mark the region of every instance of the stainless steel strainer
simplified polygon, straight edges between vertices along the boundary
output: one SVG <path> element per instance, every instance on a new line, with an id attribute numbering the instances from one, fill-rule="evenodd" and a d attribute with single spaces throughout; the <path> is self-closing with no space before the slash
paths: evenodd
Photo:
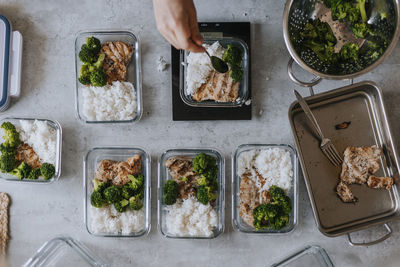
<path id="1" fill-rule="evenodd" d="M 382 34 L 385 34 L 391 42 L 388 45 L 384 53 L 375 61 L 372 64 L 362 67 L 356 63 L 345 63 L 340 73 L 335 73 L 329 72 L 329 65 L 325 62 L 320 60 L 316 54 L 310 49 L 304 48 L 299 46 L 302 40 L 298 33 L 303 31 L 304 27 L 308 20 L 317 18 L 320 14 L 320 5 L 321 1 L 317 0 L 288 0 L 285 7 L 283 19 L 283 30 L 286 46 L 292 58 L 289 60 L 288 69 L 289 77 L 296 83 L 310 88 L 320 82 L 322 78 L 339 80 L 346 79 L 352 79 L 357 76 L 367 73 L 377 66 L 391 53 L 397 42 L 399 35 L 399 29 L 400 19 L 398 15 L 399 7 L 399 0 L 370 0 L 370 6 L 368 23 L 370 24 Z M 294 76 L 292 69 L 293 59 L 304 69 L 316 76 L 311 82 L 305 82 L 301 81 Z M 380 20 L 380 12 L 386 12 L 387 16 L 387 20 Z"/>

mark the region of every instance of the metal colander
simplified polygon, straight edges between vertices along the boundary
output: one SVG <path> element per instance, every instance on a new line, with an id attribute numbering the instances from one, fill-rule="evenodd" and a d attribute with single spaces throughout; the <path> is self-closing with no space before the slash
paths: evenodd
<path id="1" fill-rule="evenodd" d="M 322 1 L 314 0 L 288 0 L 285 7 L 283 19 L 283 28 L 285 43 L 292 57 L 301 67 L 315 75 L 318 79 L 314 79 L 313 83 L 321 78 L 334 79 L 351 79 L 355 77 L 368 72 L 377 66 L 388 56 L 395 46 L 399 35 L 399 24 L 400 22 L 398 14 L 399 6 L 399 0 L 378 0 L 370 1 L 370 10 L 368 10 L 369 18 L 368 22 L 372 27 L 388 37 L 391 41 L 384 52 L 377 60 L 372 63 L 366 64 L 360 64 L 356 62 L 352 63 L 346 63 L 342 65 L 340 70 L 333 71 L 329 63 L 320 60 L 316 54 L 310 49 L 300 46 L 302 39 L 298 33 L 303 31 L 308 20 L 317 18 L 319 10 Z M 380 12 L 384 12 L 388 15 L 386 20 L 380 20 Z M 294 61 L 289 61 L 289 74 L 293 81 L 291 70 L 291 63 Z M 367 59 L 360 53 L 360 62 Z M 294 78 L 298 84 L 300 82 Z M 360 51 L 362 51 L 361 45 Z"/>

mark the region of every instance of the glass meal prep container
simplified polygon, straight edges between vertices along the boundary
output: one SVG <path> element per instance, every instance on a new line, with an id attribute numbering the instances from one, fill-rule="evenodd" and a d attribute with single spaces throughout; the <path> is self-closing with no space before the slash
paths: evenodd
<path id="1" fill-rule="evenodd" d="M 285 144 L 243 144 L 245 145 L 240 145 L 232 156 L 232 216 L 234 229 L 244 233 L 265 234 L 269 234 L 273 235 L 280 234 L 284 234 L 292 232 L 297 224 L 298 216 L 298 161 L 295 149 L 289 145 Z M 274 148 L 280 148 L 290 153 L 293 174 L 292 181 L 292 186 L 287 194 L 290 198 L 292 202 L 292 210 L 290 216 L 288 225 L 279 230 L 269 229 L 256 230 L 256 229 L 248 225 L 241 217 L 239 213 L 240 195 L 240 186 L 241 178 L 238 174 L 238 166 L 241 153 L 252 150 L 257 150 L 272 149 Z"/>
<path id="2" fill-rule="evenodd" d="M 213 100 L 209 100 L 198 102 L 193 99 L 192 100 L 192 96 L 186 93 L 187 83 L 187 66 L 188 68 L 187 58 L 190 52 L 182 50 L 180 56 L 180 82 L 179 89 L 181 98 L 184 103 L 190 106 L 197 107 L 238 107 L 242 105 L 247 101 L 249 93 L 248 83 L 249 69 L 249 49 L 246 43 L 242 40 L 237 38 L 227 37 L 222 37 L 220 38 L 204 38 L 204 44 L 210 45 L 218 41 L 222 47 L 226 49 L 229 44 L 233 46 L 239 47 L 243 52 L 243 59 L 242 63 L 243 73 L 243 78 L 240 84 L 239 88 L 238 97 L 235 102 L 217 102 Z"/>
<path id="3" fill-rule="evenodd" d="M 95 147 L 88 152 L 84 160 L 84 201 L 85 199 L 84 208 L 84 212 L 85 224 L 88 232 L 94 236 L 111 237 L 139 237 L 149 234 L 151 223 L 151 158 L 143 149 L 130 147 Z M 92 208 L 90 198 L 93 191 L 93 181 L 95 174 L 101 160 L 125 161 L 135 155 L 140 155 L 142 162 L 142 173 L 145 179 L 145 185 L 143 205 L 144 213 L 144 225 L 143 229 L 129 234 L 115 233 L 94 233 L 91 226 L 92 218 L 90 210 Z"/>
<path id="4" fill-rule="evenodd" d="M 200 148 L 189 149 L 173 149 L 165 151 L 160 157 L 158 167 L 158 228 L 163 235 L 168 238 L 189 239 L 213 239 L 223 233 L 224 229 L 224 212 L 225 202 L 224 198 L 225 188 L 225 167 L 224 160 L 220 152 L 214 149 Z M 163 198 L 163 187 L 167 181 L 172 179 L 172 178 L 166 165 L 167 160 L 173 157 L 184 157 L 193 158 L 200 153 L 204 153 L 212 156 L 217 159 L 218 173 L 218 197 L 215 203 L 214 209 L 218 215 L 218 220 L 217 227 L 213 230 L 213 234 L 209 237 L 199 236 L 180 236 L 169 234 L 166 225 L 166 218 L 167 212 L 165 209 L 165 205 L 162 200 Z"/>
<path id="5" fill-rule="evenodd" d="M 19 120 L 38 121 L 42 121 L 46 122 L 49 126 L 55 130 L 56 134 L 56 160 L 54 165 L 55 167 L 55 172 L 54 177 L 48 180 L 45 180 L 41 177 L 35 180 L 31 180 L 26 178 L 22 179 L 22 180 L 10 174 L 0 172 L 0 178 L 1 178 L 7 181 L 12 181 L 28 183 L 48 184 L 58 180 L 61 174 L 61 166 L 62 144 L 62 128 L 59 122 L 55 120 L 45 119 L 40 118 L 14 117 L 8 117 L 0 119 L 0 126 L 4 122 L 10 122 L 18 128 L 20 124 Z M 1 137 L 0 142 L 3 142 L 3 138 Z"/>
<path id="6" fill-rule="evenodd" d="M 23 266 L 26 267 L 40 267 L 44 266 L 49 267 L 64 267 L 77 266 L 81 267 L 85 266 L 98 267 L 105 267 L 110 265 L 104 263 L 99 257 L 95 255 L 85 246 L 79 242 L 69 237 L 57 237 L 47 242 L 37 251 L 35 255 L 30 258 Z"/>
<path id="7" fill-rule="evenodd" d="M 318 267 L 334 267 L 333 263 L 324 249 L 315 245 L 311 245 L 313 246 L 308 246 L 303 249 L 284 259 L 278 263 L 273 264 L 271 267 L 311 267 L 309 266 Z"/>
<path id="8" fill-rule="evenodd" d="M 141 59 L 140 40 L 134 33 L 124 30 L 99 30 L 97 31 L 85 31 L 78 33 L 75 42 L 75 53 L 76 83 L 76 110 L 78 118 L 85 123 L 124 123 L 139 122 L 143 112 L 142 91 L 142 82 Z M 134 51 L 132 56 L 131 61 L 127 67 L 127 80 L 125 81 L 132 83 L 136 91 L 136 99 L 137 103 L 136 114 L 134 118 L 129 120 L 111 120 L 101 121 L 91 120 L 83 114 L 83 98 L 82 91 L 86 86 L 81 84 L 78 80 L 82 63 L 78 56 L 82 45 L 86 42 L 86 38 L 92 36 L 98 38 L 101 42 L 101 44 L 111 41 L 121 41 L 133 46 Z"/>

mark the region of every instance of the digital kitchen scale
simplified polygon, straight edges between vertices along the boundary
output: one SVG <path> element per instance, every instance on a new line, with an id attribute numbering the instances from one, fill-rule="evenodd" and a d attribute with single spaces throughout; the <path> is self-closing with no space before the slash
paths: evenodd
<path id="1" fill-rule="evenodd" d="M 179 92 L 180 72 L 180 51 L 171 46 L 171 57 L 172 79 L 172 106 L 173 120 L 176 121 L 211 120 L 251 120 L 251 113 L 252 107 L 251 103 L 237 107 L 194 107 L 186 105 L 182 100 Z M 208 22 L 199 22 L 199 29 L 203 36 L 212 37 L 234 37 L 242 39 L 246 43 L 249 48 L 249 56 L 250 60 L 248 69 L 249 71 L 248 81 L 249 95 L 248 99 L 251 99 L 251 60 L 250 27 L 250 22 L 226 22 L 222 23 Z"/>

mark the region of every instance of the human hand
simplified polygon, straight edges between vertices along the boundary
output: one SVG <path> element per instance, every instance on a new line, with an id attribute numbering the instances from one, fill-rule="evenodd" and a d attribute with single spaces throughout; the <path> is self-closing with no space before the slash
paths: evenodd
<path id="1" fill-rule="evenodd" d="M 198 28 L 196 11 L 193 0 L 153 0 L 154 12 L 158 30 L 176 49 L 181 49 L 188 50 L 192 52 L 204 52 L 205 50 L 203 46 L 202 47 L 203 39 Z"/>

